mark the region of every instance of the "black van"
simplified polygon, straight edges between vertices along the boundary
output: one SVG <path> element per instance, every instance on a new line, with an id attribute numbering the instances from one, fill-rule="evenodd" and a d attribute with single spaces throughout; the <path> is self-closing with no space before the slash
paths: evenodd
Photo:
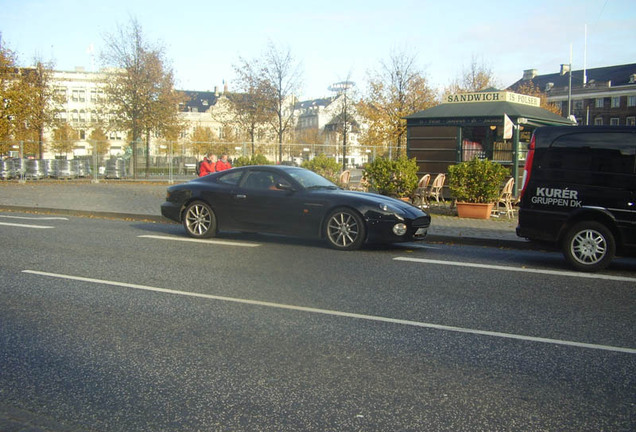
<path id="1" fill-rule="evenodd" d="M 516 231 L 518 236 L 532 240 L 552 242 L 561 248 L 566 259 L 575 269 L 585 271 L 596 271 L 607 267 L 616 253 L 624 255 L 633 255 L 636 250 L 636 127 L 571 126 L 537 127 L 532 137 L 526 161 L 520 197 L 519 221 Z"/>

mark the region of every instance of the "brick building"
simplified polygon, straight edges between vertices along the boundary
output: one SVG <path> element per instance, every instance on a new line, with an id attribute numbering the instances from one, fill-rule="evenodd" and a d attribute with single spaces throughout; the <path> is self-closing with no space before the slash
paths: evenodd
<path id="1" fill-rule="evenodd" d="M 525 70 L 522 78 L 510 86 L 508 90 L 515 91 L 525 84 L 531 83 L 538 89 L 546 93 L 549 102 L 561 105 L 563 116 L 574 115 L 579 125 L 597 125 L 636 126 L 636 63 L 629 64 L 572 71 L 570 79 L 569 65 L 562 65 L 560 72 L 543 75 L 539 75 L 536 69 Z"/>

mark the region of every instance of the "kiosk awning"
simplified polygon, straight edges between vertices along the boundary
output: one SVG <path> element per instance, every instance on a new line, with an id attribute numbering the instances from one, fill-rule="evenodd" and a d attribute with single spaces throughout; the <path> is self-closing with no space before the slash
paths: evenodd
<path id="1" fill-rule="evenodd" d="M 496 124 L 503 122 L 504 114 L 517 123 L 548 125 L 572 125 L 576 123 L 540 107 L 540 99 L 535 97 L 523 95 L 505 91 L 487 91 L 474 93 L 465 93 L 454 95 L 447 95 L 444 99 L 444 103 L 426 110 L 421 111 L 406 117 L 408 125 L 459 125 L 464 124 L 468 125 L 477 123 Z"/>

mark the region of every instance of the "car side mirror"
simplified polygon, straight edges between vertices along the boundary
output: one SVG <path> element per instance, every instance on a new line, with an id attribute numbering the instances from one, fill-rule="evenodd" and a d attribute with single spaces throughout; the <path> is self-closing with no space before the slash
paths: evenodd
<path id="1" fill-rule="evenodd" d="M 295 190 L 291 185 L 286 183 L 285 183 L 280 182 L 276 183 L 276 189 L 287 191 L 295 191 Z"/>

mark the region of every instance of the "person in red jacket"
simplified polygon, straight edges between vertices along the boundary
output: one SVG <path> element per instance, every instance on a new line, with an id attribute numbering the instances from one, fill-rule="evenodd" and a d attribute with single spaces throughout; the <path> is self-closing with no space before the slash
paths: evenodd
<path id="1" fill-rule="evenodd" d="M 199 176 L 201 177 L 216 171 L 216 166 L 217 158 L 214 154 L 210 153 L 201 161 Z"/>
<path id="2" fill-rule="evenodd" d="M 226 170 L 232 168 L 232 166 L 228 160 L 228 156 L 227 154 L 223 154 L 221 158 L 216 163 L 216 171 L 221 171 Z"/>

